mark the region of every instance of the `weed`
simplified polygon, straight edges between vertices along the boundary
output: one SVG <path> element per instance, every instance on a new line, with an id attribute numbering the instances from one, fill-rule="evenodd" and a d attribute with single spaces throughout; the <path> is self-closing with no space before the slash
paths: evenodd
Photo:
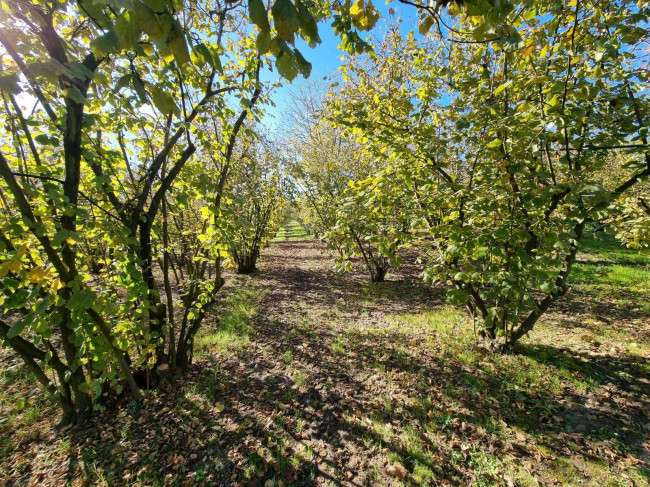
<path id="1" fill-rule="evenodd" d="M 300 371 L 295 371 L 292 375 L 295 384 L 298 388 L 302 388 L 305 384 L 306 382 L 306 378 L 304 374 Z"/>
<path id="2" fill-rule="evenodd" d="M 9 437 L 2 436 L 0 439 L 0 459 L 4 459 L 6 457 L 10 455 L 13 450 L 15 445 L 13 439 Z"/>
<path id="3" fill-rule="evenodd" d="M 300 433 L 305 430 L 304 429 L 306 424 L 306 422 L 303 418 L 299 418 L 296 422 L 295 431 L 298 433 Z"/>
<path id="4" fill-rule="evenodd" d="M 333 355 L 338 356 L 344 356 L 346 352 L 346 348 L 345 347 L 346 341 L 343 336 L 339 335 L 332 341 L 330 345 L 330 349 Z"/>
<path id="5" fill-rule="evenodd" d="M 282 360 L 286 365 L 291 364 L 293 361 L 293 354 L 291 350 L 286 350 L 282 355 Z"/>

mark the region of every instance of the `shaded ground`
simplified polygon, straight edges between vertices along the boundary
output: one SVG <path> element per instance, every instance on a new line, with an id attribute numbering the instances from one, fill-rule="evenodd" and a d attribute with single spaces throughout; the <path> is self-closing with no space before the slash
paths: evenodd
<path id="1" fill-rule="evenodd" d="M 0 481 L 14 485 L 147 484 L 271 486 L 276 485 L 612 485 L 649 486 L 650 472 L 650 324 L 641 302 L 637 307 L 614 293 L 607 283 L 580 281 L 580 269 L 586 276 L 592 259 L 586 254 L 578 268 L 573 301 L 559 306 L 514 355 L 490 355 L 475 349 L 471 330 L 461 314 L 443 304 L 442 291 L 427 289 L 418 278 L 419 266 L 407 255 L 405 266 L 381 284 L 370 284 L 362 269 L 344 276 L 333 272 L 329 252 L 318 241 L 307 239 L 295 224 L 281 233 L 276 243 L 263 251 L 257 275 L 230 277 L 214 321 L 200 336 L 197 364 L 175 389 L 168 387 L 152 393 L 141 409 L 135 404 L 99 415 L 81 430 L 55 431 L 45 405 L 27 422 L 22 414 L 4 420 L 3 434 L 18 433 L 0 444 L 1 464 Z M 650 292 L 641 284 L 621 290 L 647 302 Z M 27 379 L 10 377 L 19 388 Z M 606 257 L 604 265 L 615 265 Z"/>

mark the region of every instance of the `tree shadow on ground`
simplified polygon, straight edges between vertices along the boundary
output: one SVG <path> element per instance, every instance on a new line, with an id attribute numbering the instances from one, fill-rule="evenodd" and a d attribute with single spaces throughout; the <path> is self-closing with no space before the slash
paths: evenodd
<path id="1" fill-rule="evenodd" d="M 302 337 L 299 346 L 289 330 L 278 329 L 277 323 L 260 321 L 255 347 L 229 357 L 214 357 L 214 363 L 204 362 L 183 379 L 179 391 L 163 390 L 160 399 L 147 406 L 139 416 L 117 428 L 117 433 L 128 431 L 123 439 L 108 427 L 101 430 L 106 418 L 79 435 L 79 448 L 85 463 L 97 472 L 129 472 L 141 479 L 156 478 L 157 472 L 140 470 L 155 463 L 171 484 L 190 475 L 197 480 L 245 485 L 261 485 L 270 478 L 296 485 L 318 485 L 330 480 L 340 485 L 368 485 L 378 480 L 368 473 L 373 472 L 385 481 L 388 462 L 398 459 L 410 473 L 426 467 L 436 479 L 454 484 L 480 479 L 481 465 L 477 464 L 492 448 L 519 459 L 540 455 L 531 437 L 558 455 L 581 454 L 598 460 L 604 453 L 585 439 L 618 435 L 616 443 L 633 451 L 642 433 L 626 435 L 625 426 L 642 418 L 648 402 L 621 407 L 613 394 L 610 402 L 589 403 L 589 395 L 564 390 L 561 401 L 549 396 L 549 389 L 543 384 L 530 384 L 523 389 L 508 371 L 487 372 L 473 379 L 475 370 L 448 355 L 421 356 L 407 352 L 401 345 L 411 344 L 411 336 L 394 332 L 381 344 L 368 334 L 354 333 L 347 335 L 348 348 L 355 351 L 339 357 L 330 353 L 327 336 Z M 588 372 L 581 358 L 552 347 L 533 347 L 523 350 L 522 356 L 604 381 L 596 370 L 629 371 L 637 362 L 604 357 Z M 379 372 L 392 380 L 409 383 L 408 391 L 368 380 Z M 525 438 L 506 438 L 501 422 L 526 433 Z M 279 361 L 280 349 L 293 351 L 290 364 Z M 309 376 L 308 381 L 296 382 L 296 369 Z M 480 360 L 490 362 L 493 356 L 485 354 Z M 357 371 L 369 369 L 375 373 L 366 375 Z M 169 402 L 177 406 L 166 411 Z"/>
<path id="2" fill-rule="evenodd" d="M 457 315 L 445 316 L 440 324 L 407 325 L 408 317 L 442 309 L 441 291 L 430 289 L 418 280 L 419 266 L 414 260 L 382 284 L 370 284 L 361 268 L 342 276 L 333 271 L 328 250 L 314 241 L 288 241 L 265 250 L 256 276 L 234 276 L 230 270 L 222 301 L 253 285 L 266 290 L 259 312 L 252 314 L 249 329 L 239 331 L 249 337 L 220 350 L 201 349 L 202 359 L 174 384 L 165 384 L 143 404 L 103 413 L 69 434 L 67 469 L 69 483 L 124 485 L 131 484 L 263 486 L 269 480 L 290 485 L 401 485 L 401 465 L 410 485 L 504 485 L 506 475 L 528 475 L 532 484 L 541 474 L 525 467 L 527 463 L 548 464 L 555 457 L 572 461 L 578 456 L 621 472 L 619 465 L 631 457 L 648 463 L 646 445 L 650 357 L 587 354 L 550 345 L 524 344 L 512 354 L 494 355 L 476 348 L 473 338 L 459 326 Z M 592 473 L 574 468 L 583 479 Z M 81 469 L 85 478 L 74 478 Z"/>

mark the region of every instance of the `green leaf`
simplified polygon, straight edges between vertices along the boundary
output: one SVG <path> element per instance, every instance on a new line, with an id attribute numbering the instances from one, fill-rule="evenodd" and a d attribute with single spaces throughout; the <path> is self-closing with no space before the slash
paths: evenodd
<path id="1" fill-rule="evenodd" d="M 294 41 L 294 33 L 297 32 L 300 27 L 297 10 L 290 0 L 276 0 L 271 10 L 275 25 L 276 32 L 280 38 L 288 42 L 293 43 Z"/>
<path id="2" fill-rule="evenodd" d="M 258 34 L 256 42 L 257 49 L 260 54 L 265 54 L 269 52 L 271 48 L 271 38 L 270 33 L 262 31 Z"/>
<path id="3" fill-rule="evenodd" d="M 76 87 L 71 87 L 64 90 L 64 94 L 66 98 L 70 99 L 77 103 L 82 104 L 86 104 L 86 99 L 79 89 Z"/>
<path id="4" fill-rule="evenodd" d="M 35 137 L 34 138 L 35 141 L 42 145 L 49 145 L 53 147 L 56 147 L 60 145 L 60 142 L 58 138 L 49 136 L 45 134 L 40 134 Z"/>
<path id="5" fill-rule="evenodd" d="M 190 62 L 191 58 L 189 52 L 182 27 L 178 21 L 174 21 L 173 27 L 167 40 L 167 45 L 171 51 L 178 66 L 181 67 L 186 63 Z"/>
<path id="6" fill-rule="evenodd" d="M 193 47 L 191 57 L 192 62 L 199 67 L 203 67 L 207 63 L 214 69 L 223 73 L 223 69 L 217 50 L 213 48 L 210 48 L 203 43 L 199 43 Z"/>
<path id="7" fill-rule="evenodd" d="M 82 63 L 78 62 L 72 62 L 68 64 L 68 68 L 74 75 L 78 79 L 84 81 L 92 79 L 94 77 L 94 73 L 89 69 Z"/>
<path id="8" fill-rule="evenodd" d="M 420 24 L 418 29 L 420 34 L 422 35 L 426 35 L 427 34 L 434 23 L 434 19 L 432 15 L 427 15 L 424 19 Z"/>
<path id="9" fill-rule="evenodd" d="M 162 23 L 160 22 L 158 17 L 151 8 L 143 3 L 142 1 L 136 0 L 134 3 L 134 12 L 136 24 L 138 29 L 146 33 L 154 42 L 165 37 L 165 29 Z"/>
<path id="10" fill-rule="evenodd" d="M 222 73 L 223 73 L 223 67 L 220 58 L 219 54 L 216 48 L 209 48 L 211 55 L 211 62 L 210 59 L 208 61 L 211 65 L 213 68 Z"/>
<path id="11" fill-rule="evenodd" d="M 549 294 L 553 291 L 554 287 L 554 284 L 551 282 L 546 282 L 542 284 L 541 283 L 540 288 L 541 290 L 546 293 Z"/>
<path id="12" fill-rule="evenodd" d="M 450 303 L 455 305 L 459 305 L 466 302 L 470 298 L 467 292 L 461 289 L 455 288 L 451 288 L 447 293 L 447 298 Z"/>
<path id="13" fill-rule="evenodd" d="M 13 309 L 20 308 L 26 305 L 26 302 L 28 297 L 28 293 L 25 289 L 21 289 L 16 292 L 12 294 L 6 299 L 4 300 L 3 304 L 3 308 L 8 309 Z"/>
<path id="14" fill-rule="evenodd" d="M 148 103 L 148 98 L 147 93 L 138 76 L 132 76 L 132 85 L 134 90 L 138 96 L 138 97 L 142 103 Z"/>
<path id="15" fill-rule="evenodd" d="M 165 11 L 167 7 L 170 3 L 169 0 L 144 0 L 147 5 L 157 12 L 161 12 Z"/>
<path id="16" fill-rule="evenodd" d="M 89 290 L 85 289 L 85 290 L 73 294 L 66 304 L 66 307 L 71 310 L 83 310 L 91 308 L 95 301 L 95 295 Z"/>
<path id="17" fill-rule="evenodd" d="M 296 4 L 301 33 L 308 42 L 311 47 L 321 43 L 321 39 L 320 39 L 316 20 L 309 9 L 304 4 L 301 0 L 296 0 Z"/>
<path id="18" fill-rule="evenodd" d="M 53 246 L 58 247 L 70 236 L 70 232 L 67 230 L 61 230 L 57 232 L 56 232 L 52 239 L 52 242 Z"/>
<path id="19" fill-rule="evenodd" d="M 157 86 L 152 88 L 151 93 L 152 100 L 156 108 L 163 114 L 167 116 L 171 114 L 178 115 L 180 114 L 180 110 L 175 103 L 173 97 Z"/>
<path id="20" fill-rule="evenodd" d="M 0 72 L 0 90 L 10 93 L 15 95 L 23 92 L 18 83 L 19 79 L 18 75 L 14 73 L 4 72 Z"/>
<path id="21" fill-rule="evenodd" d="M 3 287 L 12 291 L 16 291 L 21 281 L 18 280 L 13 278 L 8 277 L 4 279 L 3 279 L 2 283 Z"/>
<path id="22" fill-rule="evenodd" d="M 109 31 L 93 40 L 90 45 L 91 50 L 97 58 L 102 58 L 118 50 L 119 46 L 119 42 L 116 34 L 114 30 L 109 30 Z"/>
<path id="23" fill-rule="evenodd" d="M 191 60 L 193 64 L 200 68 L 204 67 L 208 62 L 208 57 L 212 57 L 209 51 L 205 45 L 201 43 L 202 44 L 195 45 L 192 49 L 191 56 Z M 207 58 L 205 53 L 202 48 L 207 49 Z"/>
<path id="24" fill-rule="evenodd" d="M 62 322 L 62 315 L 58 312 L 54 311 L 56 312 L 51 313 L 49 317 L 49 321 L 51 325 L 56 325 Z"/>
<path id="25" fill-rule="evenodd" d="M 18 336 L 24 329 L 27 325 L 33 321 L 34 314 L 30 313 L 22 317 L 15 322 L 7 332 L 7 338 L 12 338 Z"/>
<path id="26" fill-rule="evenodd" d="M 298 75 L 299 69 L 297 61 L 294 55 L 286 52 L 282 51 L 276 59 L 275 64 L 279 74 L 289 81 L 291 81 Z"/>
<path id="27" fill-rule="evenodd" d="M 494 92 L 494 94 L 495 96 L 501 93 L 502 92 L 512 84 L 513 80 L 509 80 L 499 86 Z"/>
<path id="28" fill-rule="evenodd" d="M 34 309 L 34 312 L 37 316 L 46 312 L 50 305 L 50 303 L 49 299 L 45 298 L 40 301 L 39 302 Z"/>
<path id="29" fill-rule="evenodd" d="M 494 139 L 485 146 L 488 148 L 495 148 L 501 146 L 502 142 L 502 140 L 498 138 L 496 138 Z"/>
<path id="30" fill-rule="evenodd" d="M 128 86 L 131 80 L 131 74 L 127 74 L 119 78 L 115 86 L 115 91 L 118 91 L 127 86 Z"/>
<path id="31" fill-rule="evenodd" d="M 271 47 L 270 49 L 273 55 L 277 57 L 283 52 L 289 55 L 293 55 L 293 51 L 285 41 L 277 37 L 274 37 L 271 42 Z"/>
<path id="32" fill-rule="evenodd" d="M 130 49 L 137 41 L 140 35 L 140 31 L 135 20 L 135 14 L 125 10 L 120 16 L 118 16 L 115 22 L 115 32 L 121 49 Z"/>
<path id="33" fill-rule="evenodd" d="M 248 4 L 249 16 L 252 22 L 257 25 L 261 32 L 268 34 L 270 33 L 270 26 L 267 13 L 266 8 L 262 0 L 249 0 Z"/>
<path id="34" fill-rule="evenodd" d="M 306 60 L 300 52 L 295 48 L 293 52 L 295 57 L 299 71 L 304 76 L 302 77 L 307 78 L 310 76 L 312 68 L 312 64 Z"/>
<path id="35" fill-rule="evenodd" d="M 464 282 L 469 282 L 469 276 L 467 273 L 463 272 L 459 272 L 455 274 L 454 279 L 454 280 Z"/>

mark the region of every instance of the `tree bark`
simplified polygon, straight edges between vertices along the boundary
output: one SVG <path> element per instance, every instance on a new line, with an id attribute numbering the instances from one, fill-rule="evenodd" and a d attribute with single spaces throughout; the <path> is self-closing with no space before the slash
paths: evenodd
<path id="1" fill-rule="evenodd" d="M 248 274 L 253 272 L 257 270 L 256 265 L 257 260 L 259 252 L 258 248 L 251 251 L 247 251 L 242 254 L 239 254 L 237 261 L 238 265 L 238 274 Z"/>

